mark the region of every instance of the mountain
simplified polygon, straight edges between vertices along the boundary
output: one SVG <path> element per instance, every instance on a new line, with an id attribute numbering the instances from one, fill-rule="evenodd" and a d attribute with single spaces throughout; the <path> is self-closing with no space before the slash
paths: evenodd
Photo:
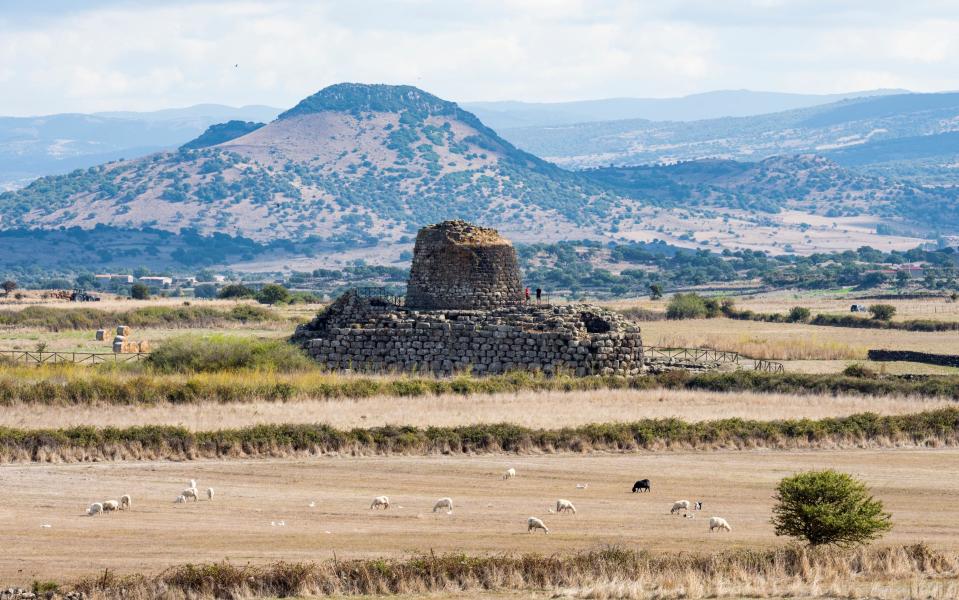
<path id="1" fill-rule="evenodd" d="M 673 98 L 615 98 L 568 102 L 536 103 L 511 101 L 462 103 L 463 108 L 471 111 L 496 130 L 519 127 L 569 125 L 588 122 L 633 119 L 660 121 L 690 121 L 728 117 L 740 117 L 764 114 L 828 104 L 841 100 L 902 93 L 906 90 L 876 90 L 826 95 L 798 94 L 742 90 L 721 90 Z"/>
<path id="2" fill-rule="evenodd" d="M 278 116 L 273 122 L 211 147 L 153 154 L 139 159 L 118 161 L 65 175 L 41 178 L 23 189 L 0 195 L 2 228 L 92 227 L 99 224 L 130 228 L 149 227 L 167 231 L 194 230 L 201 234 L 224 233 L 260 241 L 313 237 L 329 241 L 348 240 L 360 245 L 405 237 L 424 224 L 457 217 L 495 225 L 519 235 L 587 229 L 610 210 L 611 199 L 585 179 L 513 147 L 465 109 L 410 86 L 340 84 L 323 89 Z"/>
<path id="3" fill-rule="evenodd" d="M 263 106 L 246 106 L 238 108 L 211 104 L 149 112 L 122 112 L 87 114 L 64 114 L 30 117 L 0 117 L 0 190 L 19 187 L 40 176 L 65 173 L 78 168 L 85 168 L 121 158 L 133 158 L 168 148 L 174 148 L 201 134 L 210 125 L 232 119 L 260 121 L 272 120 L 280 110 Z"/>
<path id="4" fill-rule="evenodd" d="M 905 94 L 854 99 L 819 106 L 763 115 L 684 122 L 654 122 L 646 120 L 627 120 L 585 123 L 565 126 L 504 129 L 501 134 L 519 147 L 569 168 L 644 164 L 713 158 L 756 160 L 783 154 L 811 153 L 828 154 L 843 165 L 846 156 L 854 156 L 848 166 L 885 162 L 881 157 L 889 148 L 877 144 L 896 139 L 938 135 L 959 130 L 959 93 Z M 932 165 L 892 163 L 875 172 L 891 176 L 907 175 L 922 178 L 924 174 L 940 177 L 942 166 L 956 163 L 957 154 L 950 150 L 947 139 L 931 137 L 927 140 L 911 140 L 909 146 L 939 145 L 940 151 L 931 153 L 942 159 Z M 917 158 L 930 156 L 930 152 L 923 150 Z M 869 156 L 874 149 L 877 153 L 875 159 Z M 848 150 L 862 146 L 862 151 Z"/>
<path id="5" fill-rule="evenodd" d="M 809 253 L 868 245 L 883 249 L 907 249 L 942 233 L 959 232 L 959 187 L 927 187 L 881 175 L 861 174 L 820 155 L 783 155 L 757 161 L 709 159 L 654 166 L 631 166 L 569 171 L 516 147 L 464 108 L 414 87 L 346 83 L 330 86 L 306 98 L 265 125 L 240 121 L 213 126 L 185 147 L 40 178 L 22 189 L 0 194 L 0 238 L 18 242 L 0 246 L 0 268 L 34 269 L 43 255 L 43 265 L 124 267 L 134 264 L 190 266 L 241 262 L 244 270 L 269 271 L 312 268 L 361 260 L 379 262 L 400 260 L 420 226 L 459 217 L 497 228 L 517 242 L 589 240 L 597 244 L 659 241 L 686 247 L 741 248 L 759 251 Z M 755 141 L 770 123 L 811 118 L 819 107 L 766 116 L 763 127 L 752 118 L 732 119 L 753 129 L 736 133 Z M 709 137 L 689 124 L 688 136 Z M 713 130 L 731 126 L 717 119 Z"/>
<path id="6" fill-rule="evenodd" d="M 598 184 L 629 198 L 641 198 L 654 205 L 668 207 L 687 206 L 708 207 L 774 214 L 784 211 L 794 211 L 831 218 L 876 215 L 897 219 L 901 224 L 933 230 L 948 223 L 959 224 L 959 189 L 920 186 L 910 182 L 860 174 L 849 170 L 824 157 L 813 155 L 775 156 L 756 162 L 742 162 L 724 159 L 707 159 L 664 165 L 601 168 L 586 171 L 585 175 Z"/>
<path id="7" fill-rule="evenodd" d="M 192 140 L 180 146 L 180 150 L 188 150 L 204 148 L 217 145 L 237 138 L 243 136 L 264 126 L 264 123 L 260 123 L 237 120 L 232 120 L 225 123 L 212 125 L 206 129 L 203 134 Z"/>

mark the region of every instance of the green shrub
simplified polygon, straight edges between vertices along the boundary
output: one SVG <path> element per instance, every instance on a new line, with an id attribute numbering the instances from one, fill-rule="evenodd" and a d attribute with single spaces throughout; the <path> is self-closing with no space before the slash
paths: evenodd
<path id="1" fill-rule="evenodd" d="M 289 291 L 284 286 L 277 284 L 266 284 L 255 296 L 257 301 L 263 304 L 267 304 L 272 305 L 285 302 L 289 299 L 290 295 Z"/>
<path id="2" fill-rule="evenodd" d="M 860 544 L 876 539 L 891 528 L 891 515 L 885 512 L 882 503 L 871 496 L 866 485 L 849 475 L 832 470 L 804 472 L 781 480 L 776 490 L 772 521 L 777 536 L 784 535 L 801 539 L 814 546 L 829 544 L 844 546 Z"/>
<path id="3" fill-rule="evenodd" d="M 680 293 L 674 295 L 670 300 L 667 306 L 666 317 L 671 320 L 688 319 L 706 318 L 708 310 L 704 299 L 697 294 L 693 293 L 684 294 Z"/>
<path id="4" fill-rule="evenodd" d="M 131 298 L 138 300 L 146 300 L 150 298 L 149 289 L 145 284 L 139 283 L 135 283 L 131 288 Z"/>
<path id="5" fill-rule="evenodd" d="M 313 362 L 296 347 L 281 340 L 264 340 L 222 335 L 200 336 L 185 335 L 169 339 L 157 347 L 151 354 L 148 360 L 150 365 L 155 369 L 162 372 L 208 372 L 233 369 L 267 369 L 287 372 L 305 369 L 314 366 Z"/>
<path id="6" fill-rule="evenodd" d="M 227 299 L 252 298 L 255 294 L 251 289 L 241 284 L 229 284 L 220 289 L 217 295 L 218 298 Z"/>
<path id="7" fill-rule="evenodd" d="M 869 307 L 869 311 L 872 315 L 872 318 L 881 321 L 890 321 L 896 312 L 896 308 L 892 305 L 884 304 L 874 304 Z"/>
<path id="8" fill-rule="evenodd" d="M 706 311 L 706 318 L 714 318 L 718 317 L 721 313 L 721 308 L 720 301 L 715 298 L 709 298 L 702 300 Z"/>
<path id="9" fill-rule="evenodd" d="M 791 322 L 799 322 L 804 323 L 809 321 L 811 317 L 811 311 L 807 308 L 798 306 L 794 306 L 790 311 L 787 318 Z"/>
<path id="10" fill-rule="evenodd" d="M 879 375 L 874 370 L 860 363 L 849 364 L 843 371 L 843 374 L 850 377 L 866 378 L 873 379 Z"/>

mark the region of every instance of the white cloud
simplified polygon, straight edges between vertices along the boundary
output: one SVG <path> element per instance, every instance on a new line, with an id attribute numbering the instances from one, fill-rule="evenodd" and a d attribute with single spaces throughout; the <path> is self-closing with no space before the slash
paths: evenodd
<path id="1" fill-rule="evenodd" d="M 714 89 L 746 88 L 803 92 L 836 92 L 879 87 L 903 87 L 920 90 L 956 89 L 959 76 L 959 9 L 953 3 L 916 0 L 906 10 L 901 3 L 858 0 L 838 3 L 825 0 L 662 1 L 596 0 L 456 1 L 452 0 L 222 1 L 156 3 L 139 1 L 48 4 L 14 0 L 0 16 L 0 115 L 125 109 L 142 110 L 207 102 L 288 106 L 323 86 L 342 81 L 410 83 L 454 100 L 516 99 L 541 101 L 620 96 L 670 96 Z"/>

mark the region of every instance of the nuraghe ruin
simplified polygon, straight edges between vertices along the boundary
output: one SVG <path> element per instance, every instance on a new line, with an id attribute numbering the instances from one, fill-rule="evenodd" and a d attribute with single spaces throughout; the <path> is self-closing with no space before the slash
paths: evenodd
<path id="1" fill-rule="evenodd" d="M 373 372 L 396 371 L 447 374 L 462 372 L 492 374 L 518 370 L 539 371 L 548 374 L 563 372 L 579 375 L 634 375 L 643 371 L 643 351 L 639 327 L 600 307 L 584 304 L 549 306 L 526 302 L 516 252 L 511 243 L 494 230 L 478 227 L 462 221 L 448 221 L 423 228 L 417 235 L 405 304 L 398 307 L 377 297 L 363 297 L 355 291 L 345 293 L 311 322 L 298 328 L 295 338 L 304 343 L 313 358 L 330 369 Z"/>

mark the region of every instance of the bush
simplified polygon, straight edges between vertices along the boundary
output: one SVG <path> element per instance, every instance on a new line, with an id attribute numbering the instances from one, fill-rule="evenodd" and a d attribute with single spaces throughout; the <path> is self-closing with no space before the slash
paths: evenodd
<path id="1" fill-rule="evenodd" d="M 811 312 L 808 308 L 797 306 L 791 309 L 788 315 L 788 320 L 791 322 L 799 322 L 804 323 L 809 321 L 811 317 Z"/>
<path id="2" fill-rule="evenodd" d="M 673 320 L 686 319 L 707 318 L 707 307 L 703 298 L 694 293 L 684 294 L 680 293 L 674 295 L 668 303 L 666 314 L 667 319 Z"/>
<path id="3" fill-rule="evenodd" d="M 879 537 L 891 528 L 891 515 L 884 512 L 882 503 L 871 496 L 865 484 L 846 474 L 831 470 L 804 472 L 781 480 L 776 491 L 772 522 L 777 536 L 785 535 L 801 539 L 814 546 L 829 544 L 844 546 L 862 544 Z"/>
<path id="4" fill-rule="evenodd" d="M 874 319 L 882 321 L 890 321 L 896 312 L 896 308 L 894 306 L 886 304 L 874 304 L 869 307 L 869 311 Z"/>
<path id="5" fill-rule="evenodd" d="M 148 360 L 150 365 L 156 370 L 164 372 L 209 372 L 227 369 L 245 369 L 254 368 L 281 371 L 293 371 L 309 368 L 315 364 L 296 347 L 281 340 L 263 340 L 223 335 L 201 336 L 186 335 L 172 338 L 159 345 L 151 354 Z"/>
<path id="6" fill-rule="evenodd" d="M 217 297 L 217 292 L 215 284 L 201 284 L 194 287 L 194 296 L 197 298 L 202 298 L 211 299 Z"/>
<path id="7" fill-rule="evenodd" d="M 149 288 L 145 284 L 139 283 L 135 283 L 131 288 L 131 298 L 138 300 L 146 300 L 150 298 L 149 292 Z"/>
<path id="8" fill-rule="evenodd" d="M 217 297 L 221 299 L 227 299 L 250 298 L 254 297 L 254 292 L 249 288 L 241 284 L 229 284 L 220 289 Z"/>
<path id="9" fill-rule="evenodd" d="M 847 366 L 843 371 L 843 376 L 874 379 L 878 376 L 874 370 L 860 363 L 855 363 Z"/>
<path id="10" fill-rule="evenodd" d="M 721 313 L 721 306 L 719 300 L 712 298 L 703 299 L 703 303 L 706 311 L 706 318 L 714 318 L 718 317 Z"/>
<path id="11" fill-rule="evenodd" d="M 256 295 L 256 300 L 261 303 L 271 305 L 286 302 L 290 297 L 290 293 L 284 286 L 277 284 L 266 284 Z"/>

